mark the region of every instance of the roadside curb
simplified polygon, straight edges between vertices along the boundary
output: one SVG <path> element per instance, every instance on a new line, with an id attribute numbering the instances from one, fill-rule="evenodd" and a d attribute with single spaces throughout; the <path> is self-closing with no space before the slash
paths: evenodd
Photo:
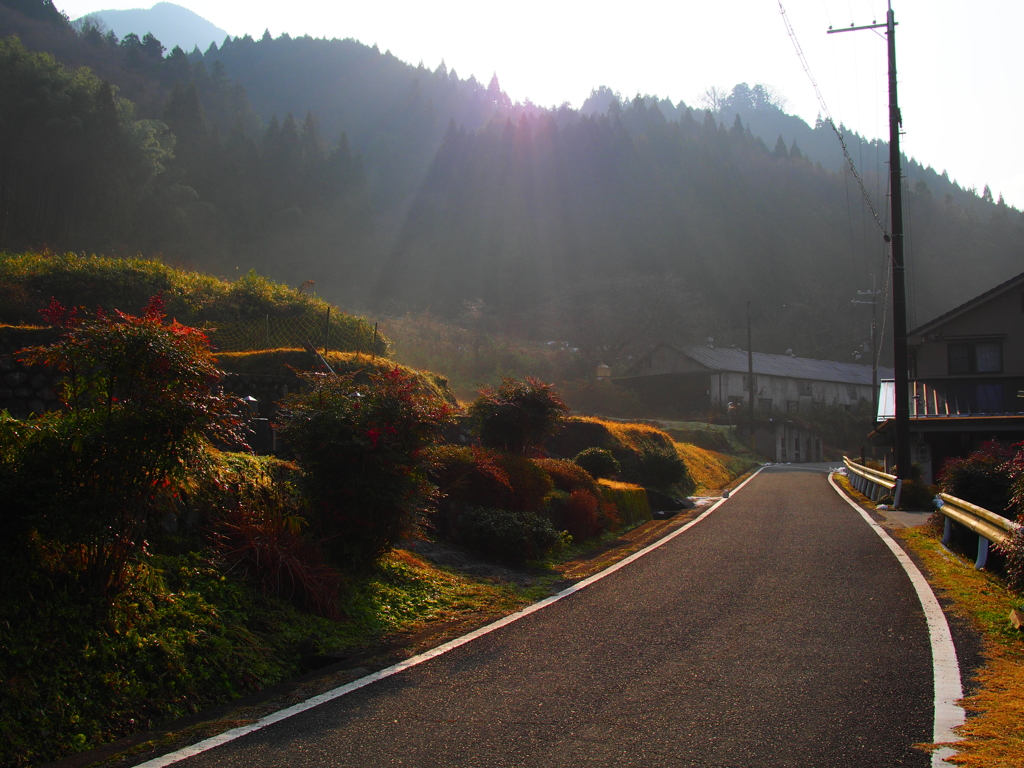
<path id="1" fill-rule="evenodd" d="M 901 545 L 886 532 L 885 528 L 841 488 L 830 473 L 828 479 L 835 492 L 860 514 L 895 556 L 911 581 L 925 615 L 931 648 L 934 690 L 932 743 L 937 746 L 931 757 L 931 765 L 935 768 L 952 766 L 946 759 L 956 754 L 954 743 L 960 739 L 954 730 L 966 722 L 966 713 L 958 703 L 963 698 L 962 675 L 949 624 L 938 600 L 925 576 Z"/>

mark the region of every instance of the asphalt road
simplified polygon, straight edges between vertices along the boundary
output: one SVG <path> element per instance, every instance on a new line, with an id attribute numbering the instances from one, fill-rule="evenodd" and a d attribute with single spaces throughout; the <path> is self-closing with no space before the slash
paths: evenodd
<path id="1" fill-rule="evenodd" d="M 438 657 L 321 706 L 180 762 L 180 766 L 382 767 L 613 766 L 864 768 L 930 765 L 930 759 L 911 745 L 931 740 L 932 670 L 924 615 L 908 579 L 878 535 L 828 485 L 825 473 L 789 466 L 766 469 L 707 518 L 652 553 L 557 603 Z"/>

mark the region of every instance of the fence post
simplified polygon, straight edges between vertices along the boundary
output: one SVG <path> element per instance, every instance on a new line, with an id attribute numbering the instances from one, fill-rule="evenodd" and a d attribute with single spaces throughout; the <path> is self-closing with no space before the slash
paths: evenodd
<path id="1" fill-rule="evenodd" d="M 984 569 L 987 562 L 987 558 L 989 549 L 989 540 L 985 537 L 979 534 L 978 539 L 978 547 L 975 568 L 978 570 Z"/>
<path id="2" fill-rule="evenodd" d="M 329 344 L 330 322 L 330 315 L 331 309 L 329 305 L 326 311 L 325 333 L 324 340 L 324 355 L 325 359 L 327 356 Z"/>

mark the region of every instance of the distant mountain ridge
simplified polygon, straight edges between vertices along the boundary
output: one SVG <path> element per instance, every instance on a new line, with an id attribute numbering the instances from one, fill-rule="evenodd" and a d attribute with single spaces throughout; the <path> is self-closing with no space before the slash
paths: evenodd
<path id="1" fill-rule="evenodd" d="M 166 2 L 158 2 L 151 9 L 104 10 L 91 13 L 86 17 L 98 18 L 120 38 L 132 32 L 141 38 L 149 31 L 170 51 L 177 45 L 187 53 L 198 47 L 205 51 L 211 43 L 223 42 L 228 33 L 187 8 Z"/>
<path id="2" fill-rule="evenodd" d="M 96 76 L 90 85 L 41 58 L 11 72 L 0 93 L 0 219 L 0 247 L 20 248 L 43 243 L 66 250 L 160 253 L 222 275 L 251 269 L 296 286 L 314 280 L 318 293 L 346 306 L 390 314 L 428 310 L 433 318 L 459 319 L 471 305 L 486 308 L 479 325 L 592 349 L 595 359 L 623 360 L 652 340 L 692 345 L 712 336 L 719 347 L 744 341 L 746 303 L 751 300 L 759 351 L 798 350 L 800 356 L 845 359 L 864 344 L 871 327 L 865 308 L 850 302 L 860 290 L 886 286 L 886 245 L 828 127 L 788 115 L 766 87 L 737 84 L 710 112 L 651 96 L 628 99 L 598 87 L 581 110 L 512 103 L 495 76 L 487 85 L 445 67 L 414 66 L 353 39 L 247 35 L 166 51 L 173 39 L 147 24 L 121 38 L 51 13 L 26 16 L 15 5 L 43 6 L 48 0 L 0 0 L 0 29 L 19 34 L 28 50 L 50 52 L 71 71 L 87 65 Z M 1024 249 L 1024 213 L 906 158 L 907 266 L 911 325 L 945 311 L 1019 272 Z M 847 131 L 846 141 L 881 217 L 888 183 L 883 142 L 866 142 Z M 53 88 L 40 94 L 35 69 L 72 90 L 90 88 L 86 98 L 65 98 Z M 59 125 L 64 135 L 46 129 L 47 110 L 29 109 L 42 96 L 53 111 L 78 109 Z M 0 63 L 28 61 L 17 45 L 0 34 Z M 650 329 L 640 341 L 619 338 L 636 327 Z M 134 110 L 114 110 L 113 98 L 131 99 Z"/>

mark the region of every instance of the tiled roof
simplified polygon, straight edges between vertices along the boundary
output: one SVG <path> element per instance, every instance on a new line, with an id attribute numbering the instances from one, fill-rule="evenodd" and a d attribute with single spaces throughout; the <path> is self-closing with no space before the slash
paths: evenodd
<path id="1" fill-rule="evenodd" d="M 753 368 L 755 375 L 767 375 L 808 380 L 836 382 L 871 386 L 872 382 L 872 369 L 870 365 L 865 365 L 753 352 Z M 681 347 L 680 352 L 711 369 L 746 373 L 748 369 L 748 355 L 746 351 L 737 349 L 723 349 L 701 346 Z M 879 367 L 878 378 L 890 378 L 894 375 L 892 369 Z"/>

